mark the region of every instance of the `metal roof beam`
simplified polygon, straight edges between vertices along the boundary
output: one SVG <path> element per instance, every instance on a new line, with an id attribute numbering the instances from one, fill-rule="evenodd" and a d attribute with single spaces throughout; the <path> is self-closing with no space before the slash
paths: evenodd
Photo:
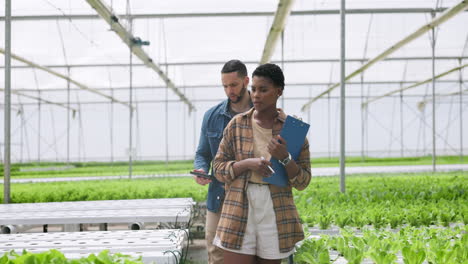
<path id="1" fill-rule="evenodd" d="M 134 14 L 131 15 L 131 19 L 172 18 L 186 18 L 209 17 L 256 17 L 273 16 L 275 12 L 227 12 L 205 13 L 156 13 Z M 372 8 L 368 9 L 346 9 L 347 14 L 393 14 L 397 13 L 410 14 L 418 14 L 437 13 L 445 11 L 448 8 L 439 8 L 435 9 L 429 8 Z M 40 15 L 18 16 L 12 16 L 11 20 L 16 21 L 45 20 L 92 20 L 99 19 L 99 16 L 94 14 L 74 14 L 72 15 Z M 339 15 L 339 9 L 327 9 L 325 10 L 313 10 L 291 11 L 290 15 L 293 16 L 302 15 L 300 16 L 309 15 Z M 129 19 L 125 14 L 117 15 L 124 19 Z M 5 20 L 4 16 L 0 16 L 0 22 Z"/>
<path id="2" fill-rule="evenodd" d="M 130 67 L 130 63 L 98 63 L 94 64 L 66 64 L 61 65 L 57 64 L 51 65 L 44 65 L 44 67 L 53 68 L 69 68 L 102 67 Z M 210 65 L 221 65 L 225 63 L 225 61 L 188 61 L 186 62 L 175 62 L 161 63 L 158 65 L 162 67 L 167 66 L 187 66 Z M 325 59 L 307 59 L 285 60 L 283 62 L 286 63 L 337 63 L 341 60 L 337 59 L 333 59 L 327 58 Z M 392 57 L 381 60 L 384 61 L 403 61 L 407 60 L 411 61 L 426 60 L 432 60 L 432 57 Z M 468 59 L 468 56 L 440 56 L 435 58 L 435 60 L 463 60 Z M 350 58 L 345 60 L 348 62 L 365 62 L 369 60 L 369 58 Z M 17 65 L 10 68 L 31 68 L 31 66 L 25 65 Z M 242 61 L 246 64 L 258 64 L 260 61 Z M 135 67 L 142 67 L 147 65 L 140 63 L 133 63 L 132 66 Z M 270 62 L 278 64 L 282 62 L 282 61 L 277 60 L 273 60 Z M 4 68 L 4 66 L 0 66 L 0 70 Z"/>
<path id="3" fill-rule="evenodd" d="M 109 102 L 103 101 L 80 101 L 78 102 L 71 102 L 71 104 L 78 105 L 78 104 L 83 105 L 89 105 L 100 104 L 104 105 Z M 146 99 L 142 100 L 135 101 L 139 104 L 163 103 L 165 104 L 166 100 L 163 99 L 159 100 Z M 219 102 L 224 99 L 220 97 L 221 98 L 199 99 L 194 99 L 193 102 L 198 102 L 202 103 L 209 102 Z M 410 95 L 405 95 L 405 98 L 421 98 L 427 96 L 424 94 L 414 94 Z M 285 100 L 303 101 L 307 98 L 304 97 L 289 97 Z M 21 102 L 23 103 L 13 103 L 11 104 L 17 106 L 22 105 L 26 106 L 31 105 L 33 106 L 38 104 L 36 103 L 27 103 Z M 353 95 L 346 98 L 352 99 L 356 99 L 360 100 L 362 98 L 361 95 Z M 170 103 L 181 103 L 180 100 L 174 99 L 169 99 L 167 102 Z M 330 96 L 330 99 L 339 99 L 339 96 Z M 392 95 L 391 98 L 400 98 L 400 95 Z"/>
<path id="4" fill-rule="evenodd" d="M 58 106 L 63 107 L 67 109 L 71 110 L 74 112 L 78 112 L 78 110 L 68 106 L 67 105 L 66 103 L 60 103 L 51 101 L 38 97 L 25 94 L 17 90 L 13 90 L 12 88 L 11 93 L 13 94 L 32 99 L 49 104 Z M 0 88 L 0 91 L 4 91 L 5 90 L 4 88 Z M 37 92 L 37 89 L 36 90 Z"/>
<path id="5" fill-rule="evenodd" d="M 386 93 L 385 94 L 380 96 L 374 97 L 363 103 L 362 102 L 362 107 L 366 107 L 369 103 L 374 102 L 380 99 L 396 93 L 404 91 L 433 81 L 435 78 L 435 80 L 445 76 L 449 74 L 464 68 L 468 66 L 468 64 L 464 64 L 464 65 L 456 67 L 444 72 L 426 80 L 418 82 L 409 86 L 399 89 Z"/>
<path id="6" fill-rule="evenodd" d="M 360 84 L 369 85 L 378 85 L 399 84 L 397 85 L 406 84 L 414 84 L 420 81 L 389 81 L 379 81 L 349 82 L 346 84 L 355 85 L 362 85 Z M 286 83 L 286 86 L 327 86 L 331 84 L 328 82 L 307 82 L 303 83 Z M 182 88 L 192 89 L 201 88 L 221 88 L 220 84 L 200 84 L 198 85 L 186 85 Z M 153 86 L 150 85 L 146 86 L 133 86 L 133 89 L 137 90 L 152 89 L 167 89 L 167 86 Z M 120 87 L 110 87 L 97 87 L 97 89 L 105 91 L 109 90 L 128 90 L 128 86 Z M 49 88 L 45 89 L 41 89 L 40 92 L 60 92 L 67 91 L 67 88 Z M 20 88 L 15 91 L 26 92 L 37 92 L 37 88 Z M 459 83 L 459 80 L 441 80 L 437 83 Z M 77 91 L 81 89 L 71 88 L 70 91 Z M 464 80 L 462 81 L 467 82 L 468 80 Z"/>
<path id="7" fill-rule="evenodd" d="M 42 70 L 51 74 L 59 78 L 66 80 L 80 88 L 99 95 L 109 99 L 114 102 L 120 103 L 130 107 L 130 105 L 129 105 L 118 100 L 117 100 L 111 96 L 104 94 L 99 91 L 95 89 L 90 88 L 83 84 L 66 76 L 51 69 L 40 65 L 12 53 L 11 57 L 32 67 L 35 68 Z M 5 52 L 3 48 L 0 48 L 0 53 L 4 54 Z"/>
<path id="8" fill-rule="evenodd" d="M 350 74 L 345 78 L 344 82 L 346 82 L 357 75 L 363 72 L 371 66 L 387 57 L 391 54 L 410 42 L 419 37 L 428 31 L 440 25 L 461 12 L 468 8 L 468 0 L 463 0 L 456 5 L 451 8 L 447 10 L 439 16 L 434 18 L 433 20 L 426 24 L 393 45 L 374 58 L 370 60 L 359 68 Z M 302 106 L 301 110 L 304 111 L 308 109 L 311 104 L 323 96 L 329 93 L 333 90 L 340 85 L 340 83 L 336 83 L 331 86 L 325 91 Z"/>
<path id="9" fill-rule="evenodd" d="M 122 40 L 141 61 L 146 65 L 155 71 L 171 90 L 178 95 L 181 101 L 185 102 L 188 106 L 190 111 L 196 110 L 191 102 L 187 98 L 174 84 L 171 80 L 150 57 L 146 53 L 140 46 L 134 44 L 135 38 L 120 22 L 119 19 L 106 4 L 99 0 L 86 0 L 96 11 L 109 25 L 112 29 Z"/>
<path id="10" fill-rule="evenodd" d="M 275 15 L 273 22 L 266 40 L 261 59 L 259 64 L 264 64 L 269 62 L 275 49 L 277 43 L 279 38 L 285 27 L 287 19 L 291 12 L 291 10 L 294 0 L 279 0 L 278 6 Z"/>

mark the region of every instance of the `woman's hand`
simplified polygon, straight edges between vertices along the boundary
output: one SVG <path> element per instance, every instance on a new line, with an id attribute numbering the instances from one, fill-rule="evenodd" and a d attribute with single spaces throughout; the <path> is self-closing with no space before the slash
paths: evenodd
<path id="1" fill-rule="evenodd" d="M 270 177 L 272 173 L 270 169 L 267 167 L 270 166 L 271 168 L 271 162 L 263 158 L 250 158 L 249 161 L 249 169 L 255 171 L 264 177 Z"/>
<path id="2" fill-rule="evenodd" d="M 286 158 L 288 155 L 287 147 L 287 143 L 284 138 L 283 138 L 279 135 L 275 136 L 277 137 L 273 137 L 268 145 L 268 150 L 269 152 L 272 156 L 273 157 L 278 160 L 282 160 Z"/>

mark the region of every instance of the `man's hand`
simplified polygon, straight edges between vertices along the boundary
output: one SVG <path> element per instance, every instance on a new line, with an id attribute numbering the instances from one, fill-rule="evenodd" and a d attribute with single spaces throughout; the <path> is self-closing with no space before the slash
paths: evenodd
<path id="1" fill-rule="evenodd" d="M 210 183 L 211 181 L 212 180 L 201 177 L 197 176 L 193 176 L 193 177 L 197 183 L 203 186 Z M 194 171 L 200 172 L 203 173 L 207 173 L 202 169 L 195 169 Z"/>

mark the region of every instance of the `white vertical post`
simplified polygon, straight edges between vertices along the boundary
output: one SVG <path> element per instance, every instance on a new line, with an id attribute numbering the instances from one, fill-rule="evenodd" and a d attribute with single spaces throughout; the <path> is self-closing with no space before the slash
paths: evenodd
<path id="1" fill-rule="evenodd" d="M 130 55 L 129 60 L 130 60 L 129 81 L 129 106 L 130 104 L 129 111 L 129 154 L 129 176 L 130 180 L 132 178 L 133 146 L 133 106 L 133 92 L 132 88 L 133 74 L 132 70 L 133 70 L 132 60 L 133 56 L 132 48 L 134 43 L 130 43 L 129 47 L 130 47 L 129 51 Z M 133 22 L 132 18 L 129 20 L 130 26 L 130 32 L 132 32 Z"/>
<path id="2" fill-rule="evenodd" d="M 111 106 L 110 113 L 110 153 L 111 161 L 113 164 L 114 160 L 114 151 L 113 144 L 114 140 L 113 139 L 113 127 L 114 107 L 114 103 L 112 100 L 111 103 L 110 108 Z M 115 89 L 111 88 L 111 95 L 113 98 L 114 94 L 114 90 Z"/>
<path id="3" fill-rule="evenodd" d="M 38 130 L 37 145 L 38 143 L 37 155 L 38 163 L 42 162 L 41 161 L 41 143 L 40 145 L 41 139 L 41 100 L 39 100 L 38 103 Z M 40 90 L 38 90 L 38 95 L 39 99 L 41 97 Z"/>
<path id="4" fill-rule="evenodd" d="M 67 165 L 70 161 L 70 80 L 69 78 L 67 81 L 67 122 Z M 70 78 L 70 67 L 67 67 L 67 69 L 68 77 Z"/>
<path id="5" fill-rule="evenodd" d="M 6 0 L 5 3 L 5 81 L 4 110 L 4 198 L 3 200 L 5 204 L 10 203 L 10 164 L 11 158 L 10 147 L 11 119 L 11 0 Z"/>
<path id="6" fill-rule="evenodd" d="M 403 128 L 404 124 L 403 119 L 403 91 L 400 91 L 400 146 L 401 150 L 400 156 L 403 157 L 404 155 L 404 135 Z M 402 84 L 401 85 L 402 87 Z"/>
<path id="7" fill-rule="evenodd" d="M 435 34 L 435 30 L 433 26 L 432 31 L 432 100 L 432 152 L 432 169 L 434 173 L 436 170 L 436 124 L 435 107 L 436 103 L 435 92 L 435 41 L 436 43 Z M 432 16 L 435 16 L 434 12 Z"/>
<path id="8" fill-rule="evenodd" d="M 281 33 L 281 66 L 283 73 L 285 69 L 284 68 L 284 28 Z M 285 106 L 285 95 L 283 90 L 283 95 L 281 97 L 281 106 L 283 110 Z"/>
<path id="9" fill-rule="evenodd" d="M 463 100 L 462 102 L 463 96 L 463 87 L 462 89 L 463 83 L 462 68 L 460 68 L 459 71 L 459 100 L 460 120 L 460 162 L 464 163 L 463 162 L 464 158 L 463 153 Z M 460 67 L 462 63 L 460 58 L 459 63 L 460 65 Z"/>
<path id="10" fill-rule="evenodd" d="M 345 0 L 341 0 L 340 15 L 340 20 L 341 24 L 340 31 L 340 38 L 341 42 L 340 49 L 340 81 L 341 85 L 340 96 L 340 191 L 345 194 L 345 131 L 345 71 L 345 35 Z"/>

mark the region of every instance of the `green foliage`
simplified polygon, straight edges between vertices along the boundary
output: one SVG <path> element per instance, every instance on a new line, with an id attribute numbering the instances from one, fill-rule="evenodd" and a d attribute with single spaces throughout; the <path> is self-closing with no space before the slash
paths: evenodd
<path id="1" fill-rule="evenodd" d="M 325 264 L 330 263 L 330 258 L 326 240 L 327 239 L 322 238 L 318 239 L 309 239 L 304 242 L 301 247 L 297 250 L 296 255 L 294 259 L 295 263 L 302 264 Z"/>
<path id="2" fill-rule="evenodd" d="M 202 201 L 206 199 L 207 190 L 207 186 L 198 185 L 191 177 L 181 177 L 179 178 L 168 178 L 140 179 L 130 180 L 126 179 L 118 180 L 92 181 L 68 182 L 36 183 L 32 184 L 12 184 L 11 199 L 13 203 L 54 202 L 69 201 L 108 200 L 133 199 L 168 198 L 187 197 L 191 197 L 196 201 Z M 0 202 L 3 202 L 3 188 L 0 192 Z"/>
<path id="3" fill-rule="evenodd" d="M 340 193 L 338 189 L 339 183 L 339 177 L 314 177 L 306 190 L 294 192 L 295 203 L 301 215 L 307 215 L 304 219 L 310 226 L 317 225 L 322 229 L 326 229 L 332 224 L 341 227 L 349 226 L 361 228 L 367 225 L 371 225 L 376 228 L 385 228 L 389 226 L 395 229 L 405 224 L 416 227 L 434 225 L 441 225 L 448 226 L 452 223 L 466 223 L 468 216 L 468 187 L 468 172 L 462 172 L 437 173 L 349 176 L 346 180 L 347 189 L 345 194 Z"/>
<path id="4" fill-rule="evenodd" d="M 124 176 L 128 175 L 128 162 L 72 162 L 68 163 L 48 162 L 43 162 L 39 163 L 16 163 L 11 165 L 11 177 L 16 178 L 21 177 L 25 178 L 48 177 L 69 177 L 92 176 Z M 134 175 L 176 174 L 185 174 L 193 169 L 193 160 L 185 160 L 183 161 L 172 161 L 167 163 L 164 161 L 134 161 L 132 165 Z M 378 166 L 401 165 L 428 165 L 432 164 L 432 156 L 424 156 L 422 157 L 391 157 L 387 158 L 361 157 L 346 157 L 346 166 Z M 335 167 L 339 166 L 339 158 L 311 158 L 311 165 L 313 168 L 326 167 Z M 461 162 L 459 156 L 439 156 L 437 159 L 437 164 L 449 164 L 468 163 L 468 155 Z M 62 167 L 70 166 L 74 167 L 63 170 L 54 170 L 46 168 Z M 23 169 L 36 169 L 34 168 L 46 169 L 38 171 L 20 171 Z M 0 176 L 3 176 L 3 165 L 0 163 Z"/>
<path id="5" fill-rule="evenodd" d="M 114 254 L 110 254 L 108 250 L 105 250 L 96 255 L 91 253 L 88 257 L 84 257 L 80 259 L 71 260 L 66 258 L 60 251 L 52 249 L 48 251 L 39 253 L 31 253 L 24 250 L 21 255 L 13 251 L 4 254 L 0 259 L 0 264 L 142 264 L 141 258 L 136 258 L 118 253 Z"/>
<path id="6" fill-rule="evenodd" d="M 331 263 L 329 250 L 335 250 L 351 264 L 357 264 L 362 263 L 365 259 L 369 259 L 378 264 L 385 264 L 396 263 L 397 259 L 397 255 L 402 255 L 404 264 L 420 264 L 425 262 L 434 264 L 441 263 L 466 263 L 468 256 L 468 237 L 466 231 L 466 226 L 462 227 L 446 228 L 423 227 L 417 228 L 408 226 L 395 233 L 387 230 L 379 229 L 364 228 L 361 234 L 350 229 L 341 229 L 340 235 L 332 236 L 313 237 L 307 234 L 308 238 L 301 243 L 294 257 L 297 263 Z"/>

